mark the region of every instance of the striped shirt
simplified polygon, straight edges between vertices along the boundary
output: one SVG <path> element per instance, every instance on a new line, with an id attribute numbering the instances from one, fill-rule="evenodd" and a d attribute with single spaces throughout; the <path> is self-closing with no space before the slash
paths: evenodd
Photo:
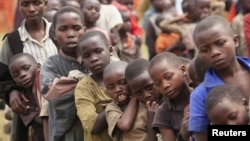
<path id="1" fill-rule="evenodd" d="M 36 60 L 36 61 L 42 65 L 48 57 L 49 57 L 58 53 L 57 47 L 56 46 L 53 42 L 51 38 L 49 36 L 49 31 L 51 24 L 50 22 L 43 18 L 44 21 L 46 26 L 45 32 L 45 36 L 44 37 L 40 42 L 32 38 L 28 32 L 25 26 L 25 24 L 26 20 L 23 21 L 21 25 L 18 29 L 20 37 L 20 39 L 23 43 L 24 48 L 23 49 L 23 53 L 27 53 L 32 55 Z M 0 61 L 6 64 L 8 64 L 9 61 L 13 55 L 13 54 L 9 46 L 9 44 L 7 38 L 6 38 L 3 43 L 0 54 Z"/>

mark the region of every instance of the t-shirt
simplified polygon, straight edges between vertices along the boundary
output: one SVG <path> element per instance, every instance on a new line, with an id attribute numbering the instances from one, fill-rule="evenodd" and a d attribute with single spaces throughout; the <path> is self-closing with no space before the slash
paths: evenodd
<path id="1" fill-rule="evenodd" d="M 116 127 L 118 120 L 120 119 L 124 112 L 127 107 L 127 105 L 122 107 L 120 107 L 116 104 L 113 102 L 109 104 L 108 104 L 105 110 L 106 114 L 106 118 L 108 123 L 108 131 L 109 135 L 113 138 L 113 141 L 145 141 L 147 138 L 147 109 L 145 105 L 146 104 L 139 103 L 138 110 L 134 124 L 131 130 L 127 132 L 123 132 Z"/>
<path id="2" fill-rule="evenodd" d="M 111 137 L 108 134 L 108 128 L 101 131 L 97 134 L 92 134 L 93 129 L 95 125 L 99 113 L 100 113 L 105 110 L 103 106 L 101 105 L 109 103 L 113 100 L 108 96 L 106 89 L 107 88 L 101 87 L 90 77 L 92 76 L 87 76 L 80 81 L 78 83 L 75 90 L 75 102 L 77 110 L 77 114 L 82 124 L 84 131 L 84 140 L 87 141 L 112 141 Z"/>

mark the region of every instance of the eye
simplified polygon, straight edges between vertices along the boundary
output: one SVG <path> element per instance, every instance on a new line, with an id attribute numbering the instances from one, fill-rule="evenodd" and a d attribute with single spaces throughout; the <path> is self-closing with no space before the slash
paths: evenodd
<path id="1" fill-rule="evenodd" d="M 82 27 L 78 25 L 76 25 L 72 28 L 76 31 L 78 31 L 82 29 Z"/>
<path id="2" fill-rule="evenodd" d="M 37 6 L 39 6 L 41 3 L 41 1 L 35 1 L 33 4 Z"/>
<path id="3" fill-rule="evenodd" d="M 223 47 L 224 43 L 223 41 L 219 41 L 215 42 L 216 45 L 221 47 L 222 45 Z"/>
<path id="4" fill-rule="evenodd" d="M 95 52 L 98 54 L 101 54 L 103 49 L 99 48 L 98 48 L 96 50 L 95 48 Z"/>
<path id="5" fill-rule="evenodd" d="M 91 56 L 90 55 L 89 53 L 85 53 L 84 55 L 83 53 L 83 58 L 86 59 L 87 59 Z"/>
<path id="6" fill-rule="evenodd" d="M 31 66 L 26 65 L 24 67 L 23 65 L 23 70 L 28 71 L 30 67 Z"/>
<path id="7" fill-rule="evenodd" d="M 168 73 L 164 75 L 164 78 L 167 80 L 171 80 L 171 79 L 173 75 L 174 74 L 170 74 Z"/>
<path id="8" fill-rule="evenodd" d="M 207 47 L 204 47 L 200 48 L 199 52 L 202 53 L 207 53 L 208 52 L 208 48 Z"/>
<path id="9" fill-rule="evenodd" d="M 136 97 L 137 96 L 141 96 L 143 94 L 140 92 L 135 92 Z"/>
<path id="10" fill-rule="evenodd" d="M 146 86 L 146 90 L 152 90 L 154 85 L 155 84 L 151 84 Z"/>
<path id="11" fill-rule="evenodd" d="M 18 77 L 19 75 L 19 73 L 17 72 L 13 72 L 12 75 L 14 78 Z"/>
<path id="12" fill-rule="evenodd" d="M 119 82 L 119 84 L 124 85 L 126 85 L 126 80 L 125 79 L 121 79 Z"/>
<path id="13" fill-rule="evenodd" d="M 108 85 L 107 88 L 109 90 L 113 90 L 114 89 L 114 85 Z"/>
<path id="14" fill-rule="evenodd" d="M 62 26 L 58 28 L 59 31 L 64 32 L 68 29 L 64 26 Z"/>
<path id="15" fill-rule="evenodd" d="M 237 114 L 235 112 L 234 114 L 230 114 L 228 118 L 231 120 L 235 120 L 237 118 Z"/>
<path id="16" fill-rule="evenodd" d="M 155 86 L 159 87 L 161 83 L 160 81 L 155 81 L 154 84 Z"/>
<path id="17" fill-rule="evenodd" d="M 28 7 L 29 6 L 29 2 L 23 2 L 20 4 L 24 7 Z"/>

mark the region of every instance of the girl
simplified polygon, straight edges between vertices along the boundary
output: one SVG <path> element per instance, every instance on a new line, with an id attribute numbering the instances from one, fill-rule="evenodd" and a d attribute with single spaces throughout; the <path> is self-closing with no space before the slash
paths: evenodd
<path id="1" fill-rule="evenodd" d="M 68 77 L 71 70 L 77 70 L 83 73 L 86 73 L 85 67 L 83 63 L 77 47 L 78 39 L 84 34 L 84 30 L 85 26 L 84 19 L 80 10 L 70 6 L 65 6 L 58 11 L 53 18 L 52 30 L 56 40 L 60 46 L 59 54 L 53 56 L 47 59 L 42 68 L 41 73 L 41 91 L 48 101 L 49 99 L 49 105 L 44 98 L 43 101 L 40 116 L 44 117 L 44 125 L 45 127 L 49 125 L 49 131 L 45 128 L 44 132 L 47 140 L 49 138 L 50 141 L 83 141 L 83 131 L 79 121 L 76 115 L 76 110 L 74 102 L 74 89 L 77 83 L 77 79 L 72 77 Z M 47 122 L 47 117 L 49 120 L 49 124 Z"/>
<path id="2" fill-rule="evenodd" d="M 103 33 L 99 31 L 90 31 L 85 33 L 79 42 L 79 46 L 82 57 L 84 62 L 86 66 L 92 74 L 90 76 L 86 77 L 79 82 L 75 90 L 75 102 L 77 109 L 77 114 L 82 124 L 84 131 L 84 140 L 89 141 L 111 141 L 112 139 L 108 134 L 108 130 L 105 113 L 105 108 L 107 104 L 111 102 L 111 98 L 108 96 L 103 80 L 103 72 L 105 68 L 110 62 L 110 54 L 112 50 L 109 43 L 107 39 Z"/>

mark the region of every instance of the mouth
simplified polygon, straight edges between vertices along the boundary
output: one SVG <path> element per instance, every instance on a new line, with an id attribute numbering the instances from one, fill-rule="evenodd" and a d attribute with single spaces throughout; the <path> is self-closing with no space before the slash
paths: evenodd
<path id="1" fill-rule="evenodd" d="M 166 95 L 168 97 L 172 97 L 170 96 L 174 95 L 174 90 L 171 90 L 167 92 Z"/>
<path id="2" fill-rule="evenodd" d="M 223 59 L 219 59 L 213 62 L 214 66 L 219 66 L 223 64 L 224 62 L 224 60 Z"/>
<path id="3" fill-rule="evenodd" d="M 118 96 L 117 99 L 118 102 L 122 102 L 126 100 L 127 99 L 127 95 L 123 94 L 122 94 Z"/>
<path id="4" fill-rule="evenodd" d="M 22 85 L 25 86 L 29 85 L 31 81 L 30 79 L 25 79 L 27 80 L 22 81 Z"/>
<path id="5" fill-rule="evenodd" d="M 77 46 L 77 42 L 70 42 L 66 44 L 68 47 L 76 47 Z"/>
<path id="6" fill-rule="evenodd" d="M 92 69 L 93 70 L 95 71 L 98 70 L 102 68 L 102 65 L 101 64 L 97 64 L 93 66 Z"/>

